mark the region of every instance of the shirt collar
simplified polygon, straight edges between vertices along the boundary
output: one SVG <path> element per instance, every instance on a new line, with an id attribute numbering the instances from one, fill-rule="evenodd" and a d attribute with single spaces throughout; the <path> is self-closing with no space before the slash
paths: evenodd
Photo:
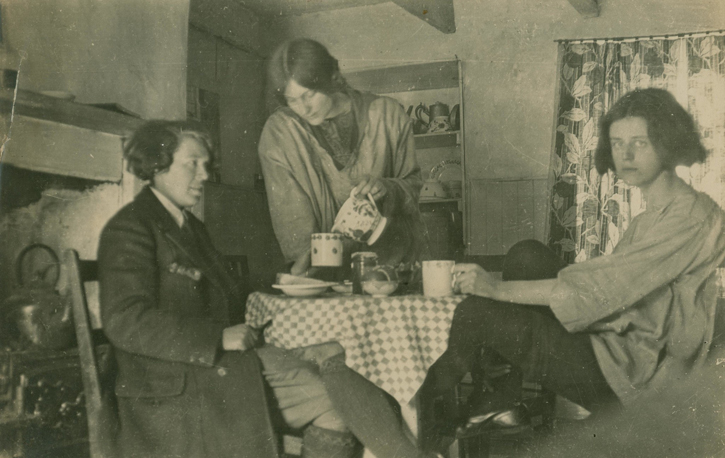
<path id="1" fill-rule="evenodd" d="M 160 202 L 167 210 L 181 229 L 185 221 L 185 216 L 183 211 L 175 205 L 162 193 L 156 189 L 152 185 L 150 188 Z"/>

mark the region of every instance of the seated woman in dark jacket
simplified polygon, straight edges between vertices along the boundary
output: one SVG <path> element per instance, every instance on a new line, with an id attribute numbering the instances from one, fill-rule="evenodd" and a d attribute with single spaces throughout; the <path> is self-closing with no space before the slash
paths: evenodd
<path id="1" fill-rule="evenodd" d="M 200 126 L 184 121 L 150 121 L 137 130 L 123 148 L 129 170 L 142 180 L 150 180 L 150 184 L 108 222 L 102 233 L 98 253 L 101 309 L 104 330 L 114 349 L 119 368 L 116 384 L 121 429 L 119 444 L 123 457 L 244 457 L 255 458 L 276 456 L 260 363 L 256 353 L 250 350 L 258 344 L 258 332 L 245 324 L 232 322 L 231 317 L 243 308 L 243 301 L 202 223 L 187 210 L 198 202 L 213 159 L 211 138 Z M 320 421 L 324 424 L 341 425 L 332 433 L 339 444 L 341 436 L 354 442 L 332 410 L 321 383 L 309 375 L 294 405 L 283 405 L 285 419 L 293 419 L 295 428 Z M 332 442 L 321 440 L 319 434 L 305 443 L 307 456 L 318 456 Z M 294 413 L 303 405 L 310 405 L 301 416 Z M 332 444 L 332 451 L 339 451 L 339 445 Z"/>

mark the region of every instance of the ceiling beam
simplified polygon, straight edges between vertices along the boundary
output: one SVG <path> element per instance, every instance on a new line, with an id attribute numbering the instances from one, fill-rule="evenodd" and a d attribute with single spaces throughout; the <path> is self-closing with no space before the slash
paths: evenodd
<path id="1" fill-rule="evenodd" d="M 598 0 L 568 0 L 571 5 L 585 18 L 598 17 L 600 13 L 599 7 Z"/>
<path id="2" fill-rule="evenodd" d="M 453 0 L 392 0 L 399 6 L 415 16 L 423 20 L 444 33 L 449 34 L 456 32 Z"/>

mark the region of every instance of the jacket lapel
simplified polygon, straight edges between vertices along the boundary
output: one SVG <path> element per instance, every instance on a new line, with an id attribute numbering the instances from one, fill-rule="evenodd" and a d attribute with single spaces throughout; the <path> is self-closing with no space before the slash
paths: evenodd
<path id="1" fill-rule="evenodd" d="M 159 201 L 150 189 L 146 187 L 139 194 L 136 200 L 143 204 L 145 208 L 149 211 L 149 215 L 166 239 L 190 260 L 213 285 L 228 294 L 227 290 L 224 286 L 224 282 L 220 279 L 217 270 L 207 261 L 207 257 L 203 255 L 200 250 L 205 249 L 213 250 L 213 247 L 208 247 L 202 241 L 203 237 L 199 237 L 198 232 L 199 228 L 194 228 L 195 224 L 192 224 L 192 229 L 196 232 L 198 243 L 194 243 L 186 238 L 181 229 L 165 207 Z"/>

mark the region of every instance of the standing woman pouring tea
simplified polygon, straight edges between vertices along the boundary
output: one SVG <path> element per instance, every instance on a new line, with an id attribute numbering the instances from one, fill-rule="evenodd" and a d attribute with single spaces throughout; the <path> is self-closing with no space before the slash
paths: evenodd
<path id="1" fill-rule="evenodd" d="M 260 140 L 259 151 L 275 234 L 286 260 L 292 264 L 291 274 L 305 275 L 310 265 L 310 237 L 313 233 L 330 232 L 339 209 L 352 193 L 362 198 L 370 194 L 388 221 L 388 225 L 379 241 L 369 247 L 346 239 L 344 266 L 349 266 L 350 254 L 356 251 L 376 251 L 381 264 L 415 263 L 424 249 L 422 227 L 418 205 L 418 196 L 422 183 L 420 168 L 416 162 L 412 122 L 396 100 L 358 91 L 349 87 L 340 73 L 337 61 L 321 43 L 307 39 L 298 39 L 282 44 L 270 58 L 268 70 L 268 83 L 281 107 L 270 116 L 265 125 Z"/>
<path id="2" fill-rule="evenodd" d="M 595 160 L 598 172 L 614 171 L 625 183 L 640 188 L 647 203 L 646 211 L 634 218 L 612 254 L 562 268 L 555 255 L 539 242 L 527 241 L 516 245 L 508 252 L 504 268 L 504 281 L 499 281 L 476 265 L 456 265 L 457 289 L 473 296 L 462 302 L 455 311 L 447 352 L 431 368 L 424 389 L 429 396 L 450 388 L 471 368 L 482 347 L 497 353 L 523 372 L 525 380 L 534 381 L 596 413 L 617 399 L 625 405 L 652 389 L 664 387 L 704 361 L 712 341 L 716 301 L 715 269 L 725 260 L 724 214 L 721 208 L 705 194 L 695 191 L 675 174 L 675 167 L 704 161 L 706 155 L 691 117 L 666 90 L 656 89 L 636 90 L 623 96 L 603 118 Z M 473 407 L 468 426 L 494 424 L 508 417 L 506 403 L 481 402 Z"/>
<path id="3" fill-rule="evenodd" d="M 321 43 L 307 39 L 296 39 L 282 44 L 272 55 L 268 65 L 268 83 L 281 106 L 267 120 L 260 139 L 259 152 L 275 234 L 293 275 L 312 275 L 310 252 L 311 234 L 331 231 L 339 210 L 351 195 L 363 198 L 370 195 L 387 222 L 384 232 L 371 246 L 345 238 L 343 248 L 343 269 L 350 265 L 350 254 L 360 251 L 377 252 L 379 263 L 394 266 L 411 265 L 420 259 L 426 248 L 418 206 L 418 197 L 422 182 L 420 169 L 416 161 L 411 120 L 396 100 L 350 89 L 340 73 L 337 61 Z M 344 349 L 336 341 L 296 350 L 295 356 L 318 365 L 321 379 L 336 411 L 350 431 L 378 457 L 419 458 L 434 456 L 422 452 L 407 438 L 386 394 L 378 387 L 345 365 Z M 275 364 L 273 359 L 259 352 L 266 374 L 275 373 L 282 381 L 295 370 L 293 365 Z"/>

